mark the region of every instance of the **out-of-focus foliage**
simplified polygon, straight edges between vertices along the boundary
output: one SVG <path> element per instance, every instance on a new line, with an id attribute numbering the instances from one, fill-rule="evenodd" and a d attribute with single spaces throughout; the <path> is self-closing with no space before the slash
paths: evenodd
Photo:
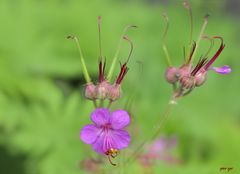
<path id="1" fill-rule="evenodd" d="M 93 108 L 92 103 L 83 99 L 82 92 L 84 83 L 78 53 L 76 47 L 72 41 L 65 39 L 70 33 L 79 36 L 81 44 L 92 78 L 96 81 L 97 73 L 98 42 L 97 29 L 97 16 L 102 15 L 102 27 L 103 51 L 109 66 L 116 49 L 120 35 L 124 27 L 129 24 L 138 25 L 138 29 L 129 31 L 128 35 L 134 41 L 134 53 L 129 65 L 130 69 L 123 86 L 124 96 L 114 108 L 121 108 L 136 90 L 136 99 L 132 102 L 130 111 L 134 117 L 133 124 L 137 126 L 138 132 L 134 137 L 129 151 L 133 150 L 145 138 L 151 135 L 161 119 L 171 93 L 171 88 L 164 80 L 165 59 L 161 47 L 161 40 L 164 24 L 161 14 L 166 11 L 170 19 L 170 29 L 166 39 L 170 54 L 175 65 L 179 65 L 183 58 L 183 46 L 188 46 L 189 40 L 189 17 L 187 12 L 182 6 L 182 1 L 153 1 L 115 1 L 111 0 L 101 1 L 46 0 L 42 1 L 34 0 L 30 1 L 2 0 L 0 4 L 0 19 L 1 23 L 0 34 L 0 130 L 0 173 L 53 174 L 72 174 L 84 172 L 80 164 L 81 160 L 94 155 L 89 146 L 83 144 L 79 138 L 79 131 L 84 124 L 89 123 L 89 115 Z M 220 35 L 225 39 L 226 47 L 224 51 L 216 62 L 216 66 L 226 64 L 230 65 L 233 70 L 229 76 L 221 76 L 211 72 L 205 85 L 197 89 L 189 96 L 180 101 L 173 111 L 171 118 L 162 131 L 162 134 L 173 134 L 178 137 L 178 144 L 175 154 L 183 160 L 182 164 L 174 166 L 158 163 L 154 169 L 158 173 L 182 173 L 186 174 L 199 173 L 218 173 L 220 167 L 234 167 L 233 173 L 240 171 L 240 153 L 239 146 L 240 142 L 239 77 L 239 32 L 240 28 L 238 16 L 230 16 L 228 1 L 199 1 L 191 1 L 194 15 L 194 39 L 196 40 L 203 21 L 203 16 L 207 13 L 211 14 L 206 32 L 209 36 Z M 120 169 L 125 173 L 130 173 L 143 171 L 135 162 L 126 169 Z M 202 41 L 197 57 L 205 53 L 209 45 L 208 41 Z M 126 43 L 121 50 L 120 60 L 125 60 L 129 49 Z M 118 172 L 118 167 L 117 169 L 107 165 L 109 173 Z M 141 72 L 138 61 L 144 66 Z M 219 45 L 215 44 L 212 55 Z M 116 73 L 120 70 L 117 66 Z"/>

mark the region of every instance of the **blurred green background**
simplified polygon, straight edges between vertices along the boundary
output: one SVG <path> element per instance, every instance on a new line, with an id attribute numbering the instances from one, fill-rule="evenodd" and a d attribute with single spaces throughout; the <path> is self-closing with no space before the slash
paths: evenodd
<path id="1" fill-rule="evenodd" d="M 65 0 L 0 0 L 0 155 L 0 174 L 76 174 L 85 172 L 81 166 L 80 161 L 94 154 L 89 146 L 84 144 L 79 138 L 79 131 L 86 123 L 90 123 L 89 115 L 93 109 L 92 103 L 84 99 L 83 92 L 84 81 L 78 54 L 75 44 L 65 38 L 70 34 L 74 34 L 79 37 L 89 70 L 93 79 L 97 80 L 98 35 L 97 31 L 97 16 L 102 15 L 102 34 L 103 52 L 107 60 L 108 68 L 115 53 L 120 36 L 124 27 L 129 24 L 137 25 L 139 29 L 129 30 L 128 35 L 134 43 L 133 56 L 129 64 L 130 69 L 122 87 L 125 95 L 112 108 L 122 108 L 135 91 L 136 96 L 128 110 L 134 117 L 133 123 L 139 131 L 135 134 L 129 149 L 134 150 L 138 144 L 153 133 L 161 118 L 170 96 L 172 88 L 164 81 L 164 73 L 166 66 L 163 52 L 161 48 L 161 39 L 164 28 L 164 21 L 161 15 L 166 12 L 170 19 L 170 28 L 166 40 L 174 65 L 179 66 L 183 59 L 183 46 L 188 46 L 190 29 L 188 12 L 183 8 L 181 0 L 107 0 L 103 1 Z M 232 173 L 240 173 L 240 122 L 239 95 L 240 83 L 239 79 L 240 17 L 240 4 L 238 0 L 191 0 L 193 13 L 194 29 L 193 37 L 196 41 L 205 14 L 210 14 L 209 23 L 205 33 L 210 36 L 219 35 L 223 37 L 226 44 L 226 48 L 214 65 L 219 66 L 227 64 L 233 68 L 231 75 L 222 76 L 209 71 L 207 82 L 202 87 L 195 89 L 193 93 L 182 100 L 174 108 L 170 119 L 161 131 L 163 135 L 176 136 L 178 141 L 174 154 L 183 162 L 177 165 L 170 165 L 163 162 L 157 162 L 153 169 L 154 173 L 185 174 L 213 174 L 221 173 L 220 167 L 233 167 Z M 136 161 L 121 173 L 144 173 Z M 125 61 L 129 49 L 128 44 L 123 44 L 119 60 Z M 202 41 L 197 57 L 204 54 L 209 45 L 208 41 Z M 118 169 L 105 164 L 109 167 L 107 173 L 118 173 Z M 143 70 L 139 69 L 138 61 L 142 62 Z M 219 45 L 215 44 L 212 55 Z M 120 69 L 117 65 L 115 77 Z"/>

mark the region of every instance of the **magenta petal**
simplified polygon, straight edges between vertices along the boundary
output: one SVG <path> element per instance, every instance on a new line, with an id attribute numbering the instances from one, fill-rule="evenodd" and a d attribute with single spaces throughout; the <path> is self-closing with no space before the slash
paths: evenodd
<path id="1" fill-rule="evenodd" d="M 227 65 L 225 65 L 221 67 L 212 67 L 211 69 L 220 74 L 224 74 L 222 75 L 229 74 L 231 72 L 231 68 Z"/>
<path id="2" fill-rule="evenodd" d="M 115 131 L 108 130 L 107 132 L 103 132 L 96 140 L 93 144 L 93 148 L 97 153 L 104 154 L 109 150 L 112 148 L 117 149 L 117 144 L 118 142 L 113 140 L 112 132 L 113 132 Z"/>
<path id="3" fill-rule="evenodd" d="M 88 144 L 92 144 L 97 138 L 101 132 L 101 129 L 98 128 L 94 125 L 91 124 L 84 126 L 80 132 L 80 137 L 84 143 Z"/>
<path id="4" fill-rule="evenodd" d="M 108 131 L 110 132 L 106 135 L 105 136 L 103 144 L 103 148 L 104 152 L 106 152 L 112 148 L 115 149 L 119 149 L 117 147 L 117 143 L 119 142 L 115 141 L 114 142 L 113 135 L 112 133 L 116 131 Z"/>
<path id="5" fill-rule="evenodd" d="M 128 146 L 130 142 L 130 136 L 127 131 L 121 130 L 109 130 L 107 133 L 105 132 L 102 133 L 96 140 L 93 144 L 93 148 L 97 153 L 104 154 L 111 148 L 120 150 L 121 149 L 128 147 Z"/>
<path id="6" fill-rule="evenodd" d="M 107 152 L 103 149 L 103 147 L 105 136 L 103 132 L 96 140 L 92 145 L 93 148 L 97 153 L 104 154 Z"/>
<path id="7" fill-rule="evenodd" d="M 110 119 L 111 121 L 111 125 L 113 129 L 122 129 L 127 126 L 130 122 L 130 118 L 127 112 L 123 110 L 117 110 L 113 112 Z"/>
<path id="8" fill-rule="evenodd" d="M 123 130 L 115 130 L 111 132 L 112 135 L 111 135 L 114 146 L 115 144 L 114 148 L 118 149 L 118 150 L 128 147 L 131 140 L 131 138 L 128 132 Z"/>
<path id="9" fill-rule="evenodd" d="M 113 139 L 115 134 L 113 133 L 116 131 L 112 130 L 108 130 L 107 132 L 103 132 L 96 140 L 93 144 L 93 148 L 97 153 L 104 154 L 109 150 L 112 148 L 114 149 L 118 149 L 117 143 L 118 145 L 118 142 L 119 144 L 118 139 Z"/>
<path id="10" fill-rule="evenodd" d="M 91 114 L 91 120 L 96 124 L 99 126 L 101 126 L 105 125 L 109 123 L 110 115 L 110 113 L 108 109 L 106 108 L 98 108 L 93 112 Z"/>

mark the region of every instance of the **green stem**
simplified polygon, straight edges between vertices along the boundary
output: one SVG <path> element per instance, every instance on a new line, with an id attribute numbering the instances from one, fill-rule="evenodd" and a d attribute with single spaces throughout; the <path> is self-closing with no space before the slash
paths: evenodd
<path id="1" fill-rule="evenodd" d="M 97 104 L 96 100 L 93 100 L 93 104 L 96 109 L 97 107 L 98 109 Z"/>
<path id="2" fill-rule="evenodd" d="M 114 101 L 110 100 L 109 101 L 107 108 L 110 108 L 112 104 L 112 102 Z"/>
<path id="3" fill-rule="evenodd" d="M 196 43 L 196 47 L 192 57 L 192 61 L 193 61 L 198 49 L 200 42 L 201 41 L 205 31 L 208 21 L 208 19 L 209 15 L 206 15 L 204 19 L 204 21 L 201 29 L 200 32 L 198 39 Z"/>
<path id="4" fill-rule="evenodd" d="M 102 108 L 104 105 L 104 99 L 100 99 L 99 107 Z"/>
<path id="5" fill-rule="evenodd" d="M 166 58 L 166 62 L 169 67 L 172 66 L 171 60 L 170 57 L 168 50 L 165 43 L 164 45 L 163 43 L 163 50 Z"/>

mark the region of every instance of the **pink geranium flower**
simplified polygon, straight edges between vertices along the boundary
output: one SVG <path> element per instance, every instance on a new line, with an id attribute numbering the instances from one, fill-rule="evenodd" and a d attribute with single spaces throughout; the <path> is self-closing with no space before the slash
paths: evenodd
<path id="1" fill-rule="evenodd" d="M 118 151 L 122 149 L 127 148 L 129 144 L 131 139 L 129 133 L 123 129 L 130 124 L 130 118 L 127 112 L 123 110 L 115 110 L 114 112 L 110 113 L 109 109 L 105 108 L 98 108 L 93 112 L 91 114 L 91 119 L 94 124 L 89 124 L 83 127 L 81 131 L 80 132 L 80 137 L 84 143 L 89 144 L 91 144 L 93 149 L 98 153 L 107 155 L 109 157 L 113 157 L 113 158 L 117 155 Z"/>

